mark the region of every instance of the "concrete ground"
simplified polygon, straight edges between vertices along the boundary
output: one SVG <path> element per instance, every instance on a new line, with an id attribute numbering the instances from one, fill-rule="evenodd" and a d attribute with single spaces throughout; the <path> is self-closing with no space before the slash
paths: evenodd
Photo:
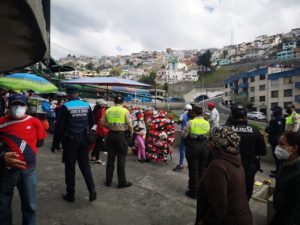
<path id="1" fill-rule="evenodd" d="M 50 134 L 47 139 L 44 147 L 39 150 L 38 163 L 37 167 L 38 175 L 38 206 L 37 215 L 38 225 L 150 225 L 190 225 L 194 224 L 196 209 L 196 201 L 186 197 L 184 193 L 186 191 L 188 178 L 186 169 L 182 172 L 173 172 L 172 170 L 178 161 L 178 150 L 174 150 L 173 160 L 169 159 L 168 163 L 147 163 L 141 164 L 136 161 L 136 157 L 132 155 L 128 156 L 126 170 L 128 180 L 133 182 L 133 186 L 125 189 L 118 189 L 116 170 L 112 187 L 108 187 L 104 186 L 105 176 L 105 166 L 92 164 L 92 170 L 98 196 L 97 200 L 93 202 L 88 202 L 88 192 L 81 174 L 78 168 L 76 178 L 76 201 L 73 203 L 69 203 L 62 200 L 62 196 L 65 190 L 64 177 L 64 166 L 61 162 L 61 153 L 51 153 L 50 149 L 52 136 Z M 265 202 L 264 203 L 251 200 L 250 204 L 252 211 L 255 225 L 266 225 L 267 210 Z M 16 190 L 13 202 L 14 224 L 21 224 L 20 201 Z M 268 164 L 262 164 L 266 175 L 272 169 L 272 165 Z M 268 177 L 263 174 L 258 174 L 257 179 L 261 181 Z M 101 159 L 106 161 L 106 155 L 101 153 Z"/>

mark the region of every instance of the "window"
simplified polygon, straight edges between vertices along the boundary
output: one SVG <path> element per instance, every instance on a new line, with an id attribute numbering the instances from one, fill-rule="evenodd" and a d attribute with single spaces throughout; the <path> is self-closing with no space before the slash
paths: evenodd
<path id="1" fill-rule="evenodd" d="M 250 100 L 251 102 L 255 102 L 255 97 L 251 97 Z"/>
<path id="2" fill-rule="evenodd" d="M 278 79 L 276 80 L 271 80 L 271 86 L 274 87 L 278 87 L 279 85 L 279 80 Z"/>
<path id="3" fill-rule="evenodd" d="M 265 96 L 260 96 L 259 99 L 260 102 L 264 102 L 265 100 Z"/>
<path id="4" fill-rule="evenodd" d="M 254 76 L 250 78 L 250 82 L 254 82 L 255 81 L 255 77 Z"/>
<path id="5" fill-rule="evenodd" d="M 261 77 L 258 79 L 262 80 L 265 80 L 266 79 L 266 75 L 264 74 L 262 74 L 258 77 Z"/>
<path id="6" fill-rule="evenodd" d="M 284 80 L 284 84 L 292 84 L 293 82 L 293 81 L 292 77 L 285 77 Z"/>
<path id="7" fill-rule="evenodd" d="M 293 94 L 292 89 L 288 89 L 284 90 L 284 97 L 291 97 Z"/>
<path id="8" fill-rule="evenodd" d="M 225 84 L 225 88 L 228 88 L 228 84 Z"/>
<path id="9" fill-rule="evenodd" d="M 228 92 L 225 92 L 225 96 L 228 96 Z"/>
<path id="10" fill-rule="evenodd" d="M 275 103 L 271 103 L 271 109 L 274 109 L 277 105 L 278 107 L 278 103 L 276 101 Z"/>
<path id="11" fill-rule="evenodd" d="M 286 109 L 287 105 L 291 105 L 293 103 L 291 102 L 284 102 L 284 109 L 285 107 Z"/>
<path id="12" fill-rule="evenodd" d="M 278 98 L 278 91 L 272 91 L 271 94 L 271 98 Z"/>
<path id="13" fill-rule="evenodd" d="M 266 85 L 260 85 L 259 88 L 260 91 L 264 91 L 266 89 Z"/>
<path id="14" fill-rule="evenodd" d="M 255 91 L 255 87 L 250 87 L 250 92 L 254 92 Z"/>
<path id="15" fill-rule="evenodd" d="M 233 85 L 233 83 L 230 83 L 230 87 L 234 86 Z"/>
<path id="16" fill-rule="evenodd" d="M 243 83 L 247 83 L 247 78 L 243 78 Z"/>

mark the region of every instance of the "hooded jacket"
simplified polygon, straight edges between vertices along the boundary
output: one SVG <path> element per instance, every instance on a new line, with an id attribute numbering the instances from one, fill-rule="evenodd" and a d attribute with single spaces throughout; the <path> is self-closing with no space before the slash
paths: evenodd
<path id="1" fill-rule="evenodd" d="M 207 170 L 201 179 L 198 191 L 197 202 L 197 208 L 196 225 L 201 221 L 201 225 L 252 225 L 252 215 L 248 203 L 246 193 L 244 170 L 241 163 L 240 154 L 233 154 L 220 150 L 219 149 L 216 153 Z"/>

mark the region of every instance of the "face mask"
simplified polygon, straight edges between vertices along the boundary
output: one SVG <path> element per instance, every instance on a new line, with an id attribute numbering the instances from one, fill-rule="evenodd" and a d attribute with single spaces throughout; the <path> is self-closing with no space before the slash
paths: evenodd
<path id="1" fill-rule="evenodd" d="M 277 145 L 275 149 L 275 153 L 276 157 L 280 160 L 287 160 L 289 157 L 289 152 L 288 152 L 281 147 L 282 146 Z"/>
<path id="2" fill-rule="evenodd" d="M 19 119 L 23 118 L 26 112 L 26 106 L 12 106 L 11 109 L 11 113 L 12 117 L 16 119 Z"/>

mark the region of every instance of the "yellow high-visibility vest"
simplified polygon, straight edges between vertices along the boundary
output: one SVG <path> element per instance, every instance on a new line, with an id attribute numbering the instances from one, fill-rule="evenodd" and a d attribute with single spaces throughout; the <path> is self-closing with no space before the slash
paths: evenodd
<path id="1" fill-rule="evenodd" d="M 108 124 L 118 124 L 125 125 L 126 123 L 126 114 L 128 111 L 127 109 L 121 106 L 117 105 L 115 106 L 113 106 L 106 110 L 106 117 Z"/>
<path id="2" fill-rule="evenodd" d="M 293 125 L 294 123 L 293 117 L 298 116 L 298 122 L 300 125 L 300 120 L 299 113 L 298 115 L 295 111 L 290 114 L 292 115 L 287 116 L 286 119 L 286 125 Z"/>
<path id="3" fill-rule="evenodd" d="M 191 120 L 190 121 L 191 125 L 190 134 L 195 135 L 205 135 L 209 132 L 210 128 L 210 125 L 208 121 L 203 118 L 195 118 Z"/>

